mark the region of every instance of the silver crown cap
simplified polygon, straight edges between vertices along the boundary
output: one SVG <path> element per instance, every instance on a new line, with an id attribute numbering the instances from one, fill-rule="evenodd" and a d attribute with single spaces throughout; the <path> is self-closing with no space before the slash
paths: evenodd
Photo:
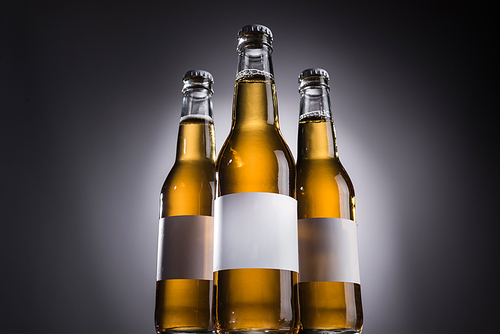
<path id="1" fill-rule="evenodd" d="M 214 81 L 212 74 L 210 72 L 203 70 L 190 70 L 186 72 L 183 77 L 183 80 L 185 80 L 192 77 L 201 77 L 207 79 L 208 79 L 213 85 Z"/>
<path id="2" fill-rule="evenodd" d="M 247 25 L 242 28 L 238 31 L 238 37 L 240 37 L 243 33 L 250 32 L 261 32 L 268 35 L 271 40 L 273 39 L 273 35 L 271 30 L 267 27 L 263 25 L 258 24 L 254 24 L 252 25 Z"/>
<path id="3" fill-rule="evenodd" d="M 323 76 L 328 80 L 330 79 L 327 71 L 321 68 L 310 68 L 301 72 L 298 78 L 299 83 L 301 79 L 308 76 Z"/>

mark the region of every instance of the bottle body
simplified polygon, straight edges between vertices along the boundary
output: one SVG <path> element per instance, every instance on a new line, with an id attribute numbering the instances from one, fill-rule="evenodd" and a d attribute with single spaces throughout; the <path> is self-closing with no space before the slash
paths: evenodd
<path id="1" fill-rule="evenodd" d="M 211 106 L 210 95 L 202 88 L 197 90 L 190 87 L 184 92 L 183 114 L 179 126 L 176 160 L 163 185 L 161 192 L 161 201 L 158 248 L 158 261 L 156 291 L 155 324 L 157 333 L 209 333 L 212 329 L 212 319 L 211 314 L 213 286 L 212 282 L 213 226 L 213 202 L 215 194 L 215 139 L 214 126 L 211 116 Z M 199 107 L 198 112 L 194 114 L 194 109 Z"/>
<path id="2" fill-rule="evenodd" d="M 333 333 L 361 333 L 363 321 L 357 252 L 354 187 L 339 159 L 336 146 L 335 131 L 331 113 L 327 86 L 319 81 L 301 88 L 301 113 L 299 123 L 297 173 L 297 188 L 299 231 L 300 274 L 299 287 L 302 331 L 306 333 L 326 332 Z"/>
<path id="3" fill-rule="evenodd" d="M 293 158 L 279 128 L 274 80 L 269 65 L 269 52 L 262 43 L 240 51 L 239 69 L 235 86 L 232 128 L 219 154 L 216 165 L 217 185 L 217 198 L 215 202 L 216 217 L 214 231 L 214 329 L 220 333 L 266 332 L 296 332 L 298 327 L 298 262 L 295 187 L 295 166 Z M 257 69 L 241 59 L 250 53 L 255 54 L 263 54 L 264 68 Z"/>

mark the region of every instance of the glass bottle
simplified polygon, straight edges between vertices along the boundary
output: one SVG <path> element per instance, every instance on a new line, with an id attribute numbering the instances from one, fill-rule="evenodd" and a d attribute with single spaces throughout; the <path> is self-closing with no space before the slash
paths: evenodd
<path id="1" fill-rule="evenodd" d="M 272 49 L 272 33 L 267 27 L 260 25 L 250 25 L 242 28 L 238 34 L 238 65 L 234 93 L 231 130 L 218 156 L 216 167 L 217 187 L 217 197 L 215 201 L 214 246 L 214 329 L 220 333 L 266 332 L 296 332 L 298 323 L 298 302 L 297 298 L 298 268 L 297 219 L 295 192 L 295 162 L 279 128 L 277 102 L 271 57 Z"/>
<path id="2" fill-rule="evenodd" d="M 299 77 L 300 109 L 298 139 L 297 182 L 299 245 L 299 262 L 300 270 L 299 285 L 302 333 L 361 333 L 363 320 L 357 248 L 354 187 L 339 159 L 329 96 L 328 73 L 322 69 L 314 68 L 303 71 Z"/>
<path id="3" fill-rule="evenodd" d="M 211 306 L 213 270 L 213 202 L 215 194 L 215 143 L 214 124 L 212 118 L 212 91 L 213 77 L 209 72 L 198 70 L 187 72 L 184 76 L 182 112 L 179 125 L 176 156 L 175 162 L 162 187 L 158 247 L 156 293 L 155 324 L 157 333 L 209 333 L 212 329 Z"/>

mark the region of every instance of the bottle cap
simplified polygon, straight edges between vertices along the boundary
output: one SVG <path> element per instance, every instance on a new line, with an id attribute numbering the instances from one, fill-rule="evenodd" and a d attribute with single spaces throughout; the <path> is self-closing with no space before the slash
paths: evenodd
<path id="1" fill-rule="evenodd" d="M 214 82 L 213 76 L 210 72 L 203 70 L 189 70 L 184 74 L 183 79 L 184 84 L 182 90 L 183 94 L 188 88 L 202 87 L 208 89 L 213 95 L 213 90 L 212 86 Z"/>
<path id="2" fill-rule="evenodd" d="M 306 87 L 315 86 L 323 86 L 329 89 L 328 81 L 330 80 L 329 75 L 327 71 L 321 68 L 310 68 L 301 72 L 298 77 L 299 87 L 299 91 Z"/>
<path id="3" fill-rule="evenodd" d="M 238 44 L 237 49 L 239 50 L 242 45 L 248 44 L 252 44 L 259 45 L 264 44 L 268 45 L 271 50 L 272 50 L 273 35 L 270 29 L 263 25 L 258 24 L 249 25 L 245 26 L 238 31 Z"/>
<path id="4" fill-rule="evenodd" d="M 212 75 L 210 72 L 203 70 L 190 70 L 186 72 L 183 77 L 183 80 L 187 80 L 189 78 L 197 77 L 201 77 L 207 79 L 212 83 L 214 83 L 214 80 Z"/>
<path id="5" fill-rule="evenodd" d="M 247 25 L 242 28 L 238 31 L 238 38 L 243 34 L 247 32 L 261 32 L 268 35 L 270 40 L 272 41 L 273 37 L 272 31 L 267 27 L 263 25 L 258 24 L 255 24 L 251 25 Z"/>
<path id="6" fill-rule="evenodd" d="M 299 81 L 305 77 L 310 76 L 322 76 L 326 78 L 326 80 L 330 80 L 329 75 L 327 71 L 321 68 L 310 68 L 301 72 L 299 76 L 298 77 L 298 81 Z"/>

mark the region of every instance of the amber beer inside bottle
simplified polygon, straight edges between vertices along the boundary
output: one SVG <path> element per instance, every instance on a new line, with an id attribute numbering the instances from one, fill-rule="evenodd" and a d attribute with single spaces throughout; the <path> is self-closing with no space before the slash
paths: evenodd
<path id="1" fill-rule="evenodd" d="M 302 79 L 311 81 L 300 88 L 301 98 L 301 113 L 299 121 L 297 175 L 298 218 L 342 218 L 355 221 L 355 199 L 353 185 L 346 171 L 339 160 L 336 143 L 334 124 L 331 115 L 328 88 L 320 75 Z M 329 281 L 304 281 L 300 279 L 299 287 L 302 333 L 357 333 L 361 331 L 363 321 L 360 283 Z M 316 261 L 313 257 L 308 261 Z"/>
<path id="2" fill-rule="evenodd" d="M 179 124 L 176 159 L 174 165 L 168 175 L 161 191 L 161 201 L 160 218 L 182 216 L 187 223 L 191 217 L 213 216 L 213 201 L 215 194 L 215 139 L 214 126 L 211 116 L 211 93 L 202 87 L 188 87 L 183 101 L 183 115 Z M 212 331 L 212 322 L 211 315 L 213 283 L 211 279 L 179 278 L 157 280 L 156 287 L 155 323 L 157 333 L 208 333 Z M 212 236 L 208 235 L 204 240 L 185 240 L 186 242 L 201 243 L 209 243 Z M 211 254 L 205 254 L 206 258 L 205 262 L 212 261 Z M 166 254 L 172 256 L 183 257 L 182 253 Z M 191 81 L 202 80 L 203 78 L 191 78 Z M 192 236 L 182 235 L 188 239 Z M 196 82 L 188 83 L 196 86 Z M 182 236 L 173 236 L 178 238 Z"/>
<path id="3" fill-rule="evenodd" d="M 273 193 L 295 198 L 295 167 L 292 155 L 279 130 L 275 86 L 268 58 L 270 54 L 269 46 L 263 44 L 261 39 L 266 37 L 261 32 L 250 31 L 241 35 L 239 39 L 255 40 L 252 45 L 239 45 L 240 56 L 239 69 L 234 92 L 232 128 L 219 154 L 216 166 L 218 197 L 241 193 Z M 297 271 L 274 268 L 241 268 L 218 270 L 214 269 L 214 322 L 215 330 L 220 333 L 271 332 L 293 333 L 297 331 L 298 323 L 298 285 L 298 275 Z M 260 52 L 263 56 L 263 68 L 257 69 L 249 64 L 253 62 L 243 59 L 250 54 L 256 55 Z M 234 236 L 241 239 L 246 236 Z M 248 249 L 249 254 L 253 251 Z"/>

